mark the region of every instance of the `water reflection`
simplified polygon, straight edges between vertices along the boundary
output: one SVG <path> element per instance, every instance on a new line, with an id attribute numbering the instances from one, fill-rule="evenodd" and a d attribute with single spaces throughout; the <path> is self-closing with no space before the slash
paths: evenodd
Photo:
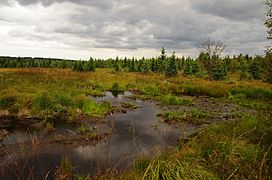
<path id="1" fill-rule="evenodd" d="M 94 174 L 98 171 L 102 171 L 113 168 L 116 169 L 124 169 L 132 165 L 134 160 L 141 155 L 150 155 L 159 153 L 176 145 L 180 136 L 186 136 L 192 132 L 193 127 L 189 125 L 178 126 L 174 127 L 161 122 L 157 115 L 161 111 L 160 107 L 151 102 L 136 100 L 128 97 L 133 93 L 127 92 L 117 95 L 107 91 L 104 97 L 89 97 L 99 103 L 107 101 L 114 103 L 128 102 L 141 108 L 130 110 L 126 113 L 117 113 L 106 117 L 105 121 L 111 121 L 114 127 L 112 135 L 105 141 L 99 143 L 95 146 L 90 145 L 86 146 L 82 146 L 72 149 L 65 149 L 61 152 L 41 153 L 40 155 L 36 155 L 28 161 L 29 167 L 35 166 L 35 177 L 41 178 L 49 169 L 48 179 L 53 179 L 54 175 L 51 170 L 56 167 L 56 160 L 59 162 L 62 156 L 68 156 L 71 160 L 74 167 L 73 170 L 75 174 L 79 173 L 88 174 Z M 3 177 L 13 177 L 14 174 L 11 168 L 7 168 L 6 173 L 3 174 Z M 18 159 L 19 162 L 24 163 L 25 158 Z M 25 175 L 32 170 L 30 169 L 25 171 Z M 44 159 L 46 156 L 46 162 L 41 161 L 40 159 Z"/>

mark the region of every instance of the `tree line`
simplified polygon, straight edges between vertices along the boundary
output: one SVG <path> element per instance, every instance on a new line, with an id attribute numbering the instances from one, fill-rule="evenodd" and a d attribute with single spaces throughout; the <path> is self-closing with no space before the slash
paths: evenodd
<path id="1" fill-rule="evenodd" d="M 145 73 L 150 72 L 159 73 L 163 73 L 167 76 L 174 76 L 179 73 L 185 76 L 190 76 L 203 77 L 212 80 L 221 80 L 228 79 L 229 73 L 239 73 L 240 80 L 249 79 L 256 79 L 254 80 L 262 79 L 271 83 L 269 64 L 271 60 L 271 55 L 267 54 L 264 56 L 258 56 L 252 57 L 248 55 L 241 55 L 221 57 L 218 49 L 219 43 L 211 44 L 211 42 L 207 41 L 205 47 L 201 51 L 198 57 L 194 59 L 190 57 L 177 57 L 174 52 L 169 55 L 167 55 L 164 47 L 162 47 L 160 56 L 151 58 L 122 58 L 117 57 L 108 59 L 107 60 L 90 58 L 88 61 L 78 60 L 80 61 L 46 58 L 16 57 L 0 57 L 0 67 L 3 68 L 69 68 L 78 71 L 95 71 L 96 68 L 109 68 L 116 72 L 124 71 Z"/>

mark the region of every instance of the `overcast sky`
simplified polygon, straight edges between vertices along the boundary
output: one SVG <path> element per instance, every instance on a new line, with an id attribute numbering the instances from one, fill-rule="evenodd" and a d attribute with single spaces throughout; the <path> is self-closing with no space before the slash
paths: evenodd
<path id="1" fill-rule="evenodd" d="M 263 24 L 265 17 L 265 8 L 261 0 L 0 0 L 0 55 L 19 56 L 26 56 L 53 57 L 79 59 L 85 59 L 91 56 L 99 58 L 105 58 L 118 56 L 122 57 L 127 56 L 145 57 L 155 56 L 160 54 L 159 50 L 163 45 L 166 49 L 168 54 L 175 50 L 178 55 L 191 56 L 195 57 L 198 53 L 197 49 L 205 39 L 218 40 L 224 42 L 227 46 L 226 53 L 231 54 L 237 54 L 241 53 L 254 55 L 257 54 L 263 54 L 263 51 L 268 44 L 266 37 L 266 29 Z"/>

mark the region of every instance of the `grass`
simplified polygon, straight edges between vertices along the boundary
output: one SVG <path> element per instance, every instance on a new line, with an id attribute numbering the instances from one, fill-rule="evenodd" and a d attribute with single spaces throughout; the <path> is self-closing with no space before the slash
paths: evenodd
<path id="1" fill-rule="evenodd" d="M 260 110 L 269 110 L 270 108 L 270 104 L 272 103 L 271 99 L 272 100 L 269 96 L 263 96 L 259 98 L 252 98 L 252 96 L 249 97 L 249 96 L 244 93 L 245 94 L 239 93 L 237 94 L 230 94 L 228 98 L 234 103 L 235 103 L 241 106 L 245 107 L 249 109 Z M 259 95 L 255 95 L 256 97 Z"/>
<path id="2" fill-rule="evenodd" d="M 87 103 L 84 103 L 83 108 L 82 108 L 84 113 L 90 116 L 99 117 L 108 113 L 111 109 L 111 104 L 108 102 L 103 102 L 100 104 L 95 103 L 97 102 L 91 101 L 87 101 Z"/>
<path id="3" fill-rule="evenodd" d="M 156 157 L 149 157 L 139 160 L 132 169 L 117 178 L 124 179 L 247 179 L 268 179 L 272 173 L 271 166 L 272 159 L 271 155 L 272 123 L 271 95 L 272 85 L 257 81 L 238 81 L 235 75 L 230 76 L 230 80 L 212 82 L 199 78 L 178 76 L 167 78 L 163 74 L 149 73 L 144 74 L 124 72 L 112 73 L 106 69 L 98 69 L 94 72 L 75 72 L 68 69 L 29 69 L 0 69 L 0 112 L 7 109 L 11 115 L 36 116 L 46 120 L 65 114 L 71 120 L 82 114 L 98 117 L 107 114 L 112 108 L 109 102 L 99 104 L 89 99 L 88 95 L 103 95 L 105 90 L 123 91 L 132 90 L 145 99 L 157 100 L 166 106 L 173 105 L 178 106 L 182 105 L 189 106 L 194 102 L 191 98 L 182 98 L 181 95 L 207 96 L 216 98 L 220 101 L 226 99 L 239 105 L 256 110 L 256 116 L 229 114 L 235 116 L 238 120 L 211 125 L 199 132 L 189 137 L 189 142 L 179 142 L 179 148 Z M 172 123 L 187 121 L 196 125 L 206 123 L 210 114 L 199 110 L 192 111 L 168 112 L 161 114 L 163 118 Z M 83 128 L 78 131 L 90 132 L 89 137 L 95 137 L 95 132 Z M 48 124 L 49 129 L 52 124 Z"/>
<path id="4" fill-rule="evenodd" d="M 124 180 L 127 177 L 135 177 L 139 179 L 248 179 L 269 178 L 272 171 L 270 164 L 272 159 L 270 152 L 271 152 L 271 147 L 272 129 L 262 117 L 256 116 L 245 116 L 239 121 L 234 121 L 213 125 L 199 133 L 192 135 L 188 143 L 181 143 L 179 149 L 155 158 L 141 158 L 136 164 L 133 170 L 122 176 Z"/>
<path id="5" fill-rule="evenodd" d="M 87 127 L 87 126 L 82 124 L 81 126 L 77 128 L 77 131 L 86 138 L 94 139 L 98 137 L 98 134 L 96 129 L 91 127 Z"/>
<path id="6" fill-rule="evenodd" d="M 145 169 L 141 178 L 144 179 L 196 179 L 217 179 L 217 177 L 203 167 L 199 165 L 192 162 L 181 161 L 177 159 L 178 160 L 168 160 L 167 158 L 163 159 L 163 158 L 159 160 L 155 160 L 151 161 Z"/>
<path id="7" fill-rule="evenodd" d="M 168 94 L 170 95 L 166 95 L 162 97 L 160 101 L 161 101 L 163 105 L 178 105 L 178 106 L 182 105 L 189 106 L 193 104 L 193 100 L 190 98 L 186 98 L 178 97 L 174 95 Z"/>
<path id="8" fill-rule="evenodd" d="M 209 114 L 205 112 L 198 109 L 193 109 L 195 110 L 187 111 L 182 111 L 166 112 L 158 114 L 158 116 L 163 118 L 165 122 L 170 123 L 168 124 L 175 123 L 186 122 L 191 123 L 195 125 L 198 125 L 207 123 L 209 122 L 205 119 L 209 117 Z"/>
<path id="9" fill-rule="evenodd" d="M 98 96 L 98 97 L 106 95 L 104 94 L 106 93 L 102 90 L 98 89 L 90 89 L 92 90 L 87 90 L 85 91 L 86 95 L 94 96 Z"/>
<path id="10" fill-rule="evenodd" d="M 124 88 L 119 85 L 119 83 L 113 83 L 112 87 L 109 89 L 110 91 L 117 92 L 123 92 L 126 90 Z"/>
<path id="11" fill-rule="evenodd" d="M 241 88 L 232 90 L 229 92 L 233 95 L 238 95 L 243 96 L 247 98 L 258 99 L 270 99 L 268 98 L 272 99 L 272 89 L 266 89 L 258 88 L 248 87 L 246 88 Z"/>
<path id="12" fill-rule="evenodd" d="M 60 165 L 55 174 L 55 179 L 72 179 L 73 175 L 72 174 L 72 167 L 73 169 L 71 161 L 66 157 L 63 157 L 61 161 Z"/>
<path id="13" fill-rule="evenodd" d="M 121 106 L 126 109 L 135 109 L 140 108 L 138 106 L 128 102 L 121 102 Z"/>
<path id="14" fill-rule="evenodd" d="M 70 119 L 74 119 L 78 115 L 82 113 L 91 116 L 102 116 L 109 112 L 111 108 L 109 103 L 98 104 L 95 102 L 90 100 L 86 94 L 91 94 L 102 95 L 102 88 L 99 84 L 89 80 L 79 74 L 70 74 L 70 72 L 58 70 L 53 70 L 39 69 L 35 70 L 31 69 L 12 69 L 9 74 L 0 71 L 0 72 L 4 77 L 5 81 L 0 81 L 0 85 L 4 88 L 0 90 L 0 109 L 6 109 L 13 115 L 23 114 L 22 109 L 28 109 L 29 114 L 24 114 L 27 116 L 36 116 L 43 119 L 53 118 L 62 114 L 67 114 Z"/>

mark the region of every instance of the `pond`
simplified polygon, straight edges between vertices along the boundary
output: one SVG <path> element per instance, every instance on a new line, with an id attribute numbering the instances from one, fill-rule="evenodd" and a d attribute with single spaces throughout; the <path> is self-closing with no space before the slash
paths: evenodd
<path id="1" fill-rule="evenodd" d="M 52 150 L 51 146 L 37 153 L 30 155 L 13 154 L 6 158 L 2 162 L 2 178 L 7 179 L 17 178 L 19 176 L 24 179 L 30 175 L 36 179 L 41 179 L 46 176 L 49 179 L 53 179 L 56 168 L 60 163 L 62 157 L 67 156 L 71 161 L 73 165 L 73 173 L 76 174 L 97 174 L 95 173 L 111 169 L 123 170 L 131 166 L 134 160 L 143 155 L 148 156 L 160 153 L 168 149 L 175 147 L 180 137 L 185 137 L 191 134 L 194 129 L 193 125 L 170 125 L 163 123 L 157 115 L 158 113 L 163 112 L 161 108 L 153 102 L 139 100 L 131 98 L 133 94 L 130 92 L 125 92 L 122 94 L 113 94 L 107 91 L 104 97 L 89 97 L 101 104 L 104 101 L 108 101 L 117 106 L 120 106 L 124 102 L 137 106 L 138 108 L 129 110 L 125 113 L 114 113 L 105 117 L 105 122 L 110 122 L 112 131 L 111 135 L 105 140 L 94 145 L 83 145 L 71 148 L 67 147 L 58 148 Z M 22 137 L 28 136 L 22 132 L 17 132 L 16 137 L 20 136 Z M 13 133 L 6 138 L 8 139 L 12 139 Z M 102 130 L 103 132 L 103 126 L 101 126 Z"/>

